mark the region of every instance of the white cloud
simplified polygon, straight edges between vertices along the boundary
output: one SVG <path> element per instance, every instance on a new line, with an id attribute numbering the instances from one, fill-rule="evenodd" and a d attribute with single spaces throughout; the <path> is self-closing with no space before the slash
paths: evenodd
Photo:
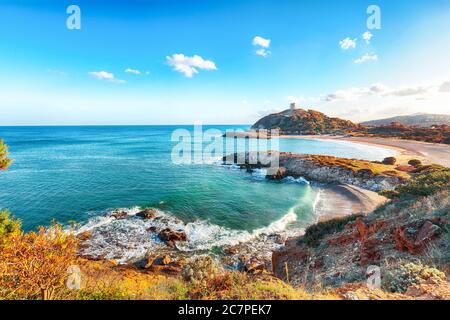
<path id="1" fill-rule="evenodd" d="M 447 81 L 443 83 L 439 86 L 439 91 L 442 92 L 450 92 L 450 81 Z"/>
<path id="2" fill-rule="evenodd" d="M 373 37 L 373 35 L 370 31 L 366 31 L 362 36 L 363 40 L 365 40 L 368 45 Z"/>
<path id="3" fill-rule="evenodd" d="M 357 99 L 364 96 L 392 97 L 398 97 L 419 96 L 419 98 L 423 98 L 424 95 L 429 94 L 436 92 L 437 86 L 415 86 L 394 88 L 390 88 L 382 84 L 374 84 L 369 87 L 356 87 L 345 89 L 339 90 L 333 93 L 328 94 L 322 97 L 322 101 L 333 102 L 339 100 L 346 100 L 348 101 Z"/>
<path id="4" fill-rule="evenodd" d="M 351 48 L 356 48 L 357 42 L 357 38 L 353 39 L 351 39 L 348 37 L 343 40 L 339 42 L 340 47 L 344 50 L 347 50 Z"/>
<path id="5" fill-rule="evenodd" d="M 166 60 L 169 65 L 173 67 L 174 70 L 184 74 L 186 77 L 191 78 L 195 74 L 199 73 L 198 69 L 203 70 L 218 70 L 214 62 L 209 60 L 204 60 L 201 56 L 195 55 L 191 57 L 186 56 L 183 54 L 174 54 L 171 56 L 167 56 Z"/>
<path id="6" fill-rule="evenodd" d="M 94 78 L 96 79 L 103 80 L 114 83 L 123 83 L 126 81 L 115 78 L 114 74 L 111 73 L 106 71 L 92 71 L 94 72 L 89 72 L 89 75 Z"/>
<path id="7" fill-rule="evenodd" d="M 271 40 L 269 39 L 265 39 L 259 36 L 255 36 L 252 42 L 253 46 L 262 47 L 255 51 L 256 55 L 260 56 L 265 57 L 269 56 L 271 53 L 271 51 L 267 50 L 270 46 Z"/>
<path id="8" fill-rule="evenodd" d="M 271 41 L 270 39 L 266 39 L 259 36 L 255 36 L 252 43 L 255 46 L 260 46 L 264 48 L 269 48 Z"/>
<path id="9" fill-rule="evenodd" d="M 422 95 L 428 93 L 433 88 L 431 87 L 425 87 L 420 86 L 416 87 L 403 87 L 389 91 L 384 95 L 403 97 L 406 96 Z"/>
<path id="10" fill-rule="evenodd" d="M 389 89 L 388 87 L 383 84 L 379 83 L 375 84 L 374 84 L 370 87 L 370 91 L 376 94 L 380 94 L 388 91 Z"/>
<path id="11" fill-rule="evenodd" d="M 358 64 L 360 64 L 369 61 L 378 61 L 378 56 L 376 55 L 372 55 L 366 54 L 361 57 L 355 60 L 354 62 Z"/>
<path id="12" fill-rule="evenodd" d="M 271 54 L 271 52 L 263 48 L 256 50 L 256 52 L 255 53 L 260 56 L 265 57 L 266 57 Z"/>
<path id="13" fill-rule="evenodd" d="M 125 71 L 125 73 L 131 73 L 137 75 L 141 75 L 141 71 L 136 69 L 128 68 Z"/>
<path id="14" fill-rule="evenodd" d="M 327 94 L 323 99 L 324 101 L 331 102 L 338 100 L 354 100 L 361 96 L 370 94 L 371 93 L 371 89 L 366 87 L 356 88 L 358 87 L 354 87 L 352 88 L 344 89 L 335 91 L 334 93 Z"/>

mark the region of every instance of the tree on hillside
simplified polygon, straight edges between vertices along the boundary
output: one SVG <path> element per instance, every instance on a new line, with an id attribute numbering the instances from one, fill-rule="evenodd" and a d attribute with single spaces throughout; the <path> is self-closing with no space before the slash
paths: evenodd
<path id="1" fill-rule="evenodd" d="M 11 160 L 7 158 L 8 154 L 8 149 L 6 145 L 4 144 L 3 140 L 0 139 L 0 170 L 4 170 L 10 165 L 11 161 Z"/>

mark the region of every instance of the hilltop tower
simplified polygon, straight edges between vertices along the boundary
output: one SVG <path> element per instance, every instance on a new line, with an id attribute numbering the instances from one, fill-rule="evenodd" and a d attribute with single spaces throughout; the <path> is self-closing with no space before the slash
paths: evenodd
<path id="1" fill-rule="evenodd" d="M 290 105 L 290 115 L 293 116 L 295 112 L 296 108 L 296 103 L 294 102 L 293 101 Z"/>

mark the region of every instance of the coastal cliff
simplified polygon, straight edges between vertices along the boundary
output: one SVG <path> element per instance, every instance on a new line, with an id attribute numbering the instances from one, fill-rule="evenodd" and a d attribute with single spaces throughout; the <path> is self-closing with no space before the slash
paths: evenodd
<path id="1" fill-rule="evenodd" d="M 450 246 L 446 232 L 449 224 L 448 209 L 449 191 L 426 197 L 422 197 L 412 201 L 396 202 L 390 203 L 366 216 L 352 216 L 317 224 L 308 228 L 304 236 L 287 241 L 284 248 L 273 253 L 272 260 L 273 272 L 278 277 L 296 285 L 304 285 L 308 283 L 319 283 L 324 286 L 338 287 L 346 283 L 365 281 L 368 266 L 375 265 L 381 268 L 385 276 L 399 268 L 404 263 L 419 263 L 423 261 L 432 265 L 438 265 L 443 269 L 448 268 Z"/>

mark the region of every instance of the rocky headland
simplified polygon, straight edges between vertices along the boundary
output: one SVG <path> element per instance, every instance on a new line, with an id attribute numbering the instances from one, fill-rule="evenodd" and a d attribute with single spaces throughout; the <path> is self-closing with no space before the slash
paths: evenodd
<path id="1" fill-rule="evenodd" d="M 260 119 L 252 126 L 251 130 L 278 130 L 278 135 L 311 135 L 315 136 L 326 135 L 334 135 L 364 137 L 373 137 L 419 141 L 426 142 L 444 144 L 450 144 L 450 127 L 448 124 L 448 116 L 434 116 L 426 117 L 422 115 L 416 115 L 411 117 L 392 119 L 397 121 L 387 122 L 390 120 L 370 122 L 359 124 L 354 123 L 348 120 L 328 116 L 318 111 L 312 110 L 297 109 L 295 104 L 291 104 L 291 108 L 281 112 L 268 115 Z M 413 126 L 408 124 L 413 122 Z M 417 123 L 422 123 L 422 125 L 417 125 Z M 431 122 L 434 119 L 435 123 Z"/>
<path id="2" fill-rule="evenodd" d="M 256 122 L 251 128 L 255 130 L 264 129 L 278 129 L 281 134 L 305 134 L 309 135 L 318 134 L 341 134 L 357 130 L 361 130 L 363 127 L 348 120 L 344 120 L 339 118 L 335 118 L 329 117 L 322 113 L 314 110 L 295 109 L 295 104 L 291 108 L 282 112 L 269 115 Z"/>
<path id="3" fill-rule="evenodd" d="M 248 170 L 267 168 L 268 172 L 267 178 L 270 179 L 280 180 L 289 176 L 296 178 L 302 177 L 308 180 L 320 183 L 335 184 L 347 184 L 374 191 L 379 191 L 387 189 L 392 189 L 399 184 L 405 182 L 409 179 L 410 175 L 394 165 L 384 164 L 380 162 L 354 159 L 341 158 L 330 156 L 299 154 L 272 151 L 269 154 L 253 152 L 236 154 L 228 156 L 223 159 L 225 164 L 236 164 Z M 271 163 L 272 159 L 276 159 L 279 163 L 275 165 Z"/>

